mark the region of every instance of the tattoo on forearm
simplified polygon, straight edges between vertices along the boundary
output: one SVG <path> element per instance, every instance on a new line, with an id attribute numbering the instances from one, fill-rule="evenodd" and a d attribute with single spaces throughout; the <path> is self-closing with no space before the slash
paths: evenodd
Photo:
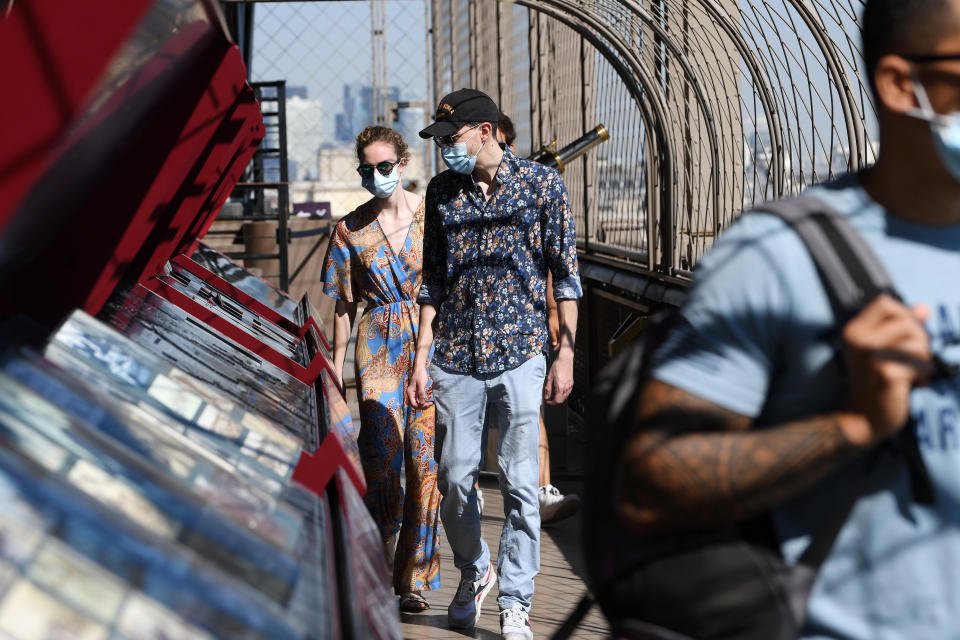
<path id="1" fill-rule="evenodd" d="M 847 441 L 835 417 L 826 415 L 779 425 L 766 429 L 748 430 L 751 419 L 730 412 L 667 385 L 657 384 L 645 391 L 643 404 L 638 415 L 649 427 L 638 434 L 630 444 L 620 495 L 637 518 L 655 528 L 662 526 L 693 526 L 734 522 L 762 511 L 810 486 L 856 454 L 858 450 Z"/>

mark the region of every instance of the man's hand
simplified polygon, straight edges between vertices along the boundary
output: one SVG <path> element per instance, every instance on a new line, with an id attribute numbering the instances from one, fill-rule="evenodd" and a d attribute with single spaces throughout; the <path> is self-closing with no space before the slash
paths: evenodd
<path id="1" fill-rule="evenodd" d="M 618 509 L 628 530 L 638 534 L 736 523 L 793 497 L 905 425 L 909 412 L 909 390 L 925 383 L 932 369 L 929 341 L 921 323 L 929 315 L 925 307 L 908 308 L 885 295 L 875 300 L 844 326 L 843 335 L 849 385 L 847 402 L 840 410 L 752 430 L 753 420 L 718 406 L 685 391 L 654 379 L 645 383 L 637 409 L 642 428 L 625 444 L 618 486 Z"/>
<path id="2" fill-rule="evenodd" d="M 415 355 L 406 391 L 407 403 L 417 410 L 424 410 L 432 404 L 432 399 L 428 392 L 428 382 L 427 363 L 430 359 L 429 355 L 433 337 L 432 324 L 436 314 L 435 308 L 430 304 L 423 303 L 420 307 L 419 321 Z"/>
<path id="3" fill-rule="evenodd" d="M 414 367 L 411 373 L 407 388 L 407 401 L 410 406 L 417 410 L 424 410 L 434 403 L 428 393 L 428 377 L 426 366 L 415 363 Z"/>
<path id="4" fill-rule="evenodd" d="M 561 353 L 554 362 L 548 374 L 544 388 L 544 398 L 548 404 L 561 404 L 566 400 L 573 387 L 573 358 L 571 354 L 567 353 Z"/>
<path id="5" fill-rule="evenodd" d="M 556 306 L 547 308 L 547 319 L 550 342 L 551 350 L 556 351 L 559 347 L 559 337 L 560 333 L 559 326 L 559 319 Z"/>
<path id="6" fill-rule="evenodd" d="M 887 296 L 881 296 L 872 302 L 843 328 L 843 336 L 850 389 L 848 400 L 841 414 L 841 423 L 845 436 L 855 445 L 866 446 L 880 441 L 902 428 L 906 424 L 909 414 L 909 395 L 912 387 L 925 385 L 933 369 L 929 340 L 923 324 L 930 312 L 926 306 L 919 305 L 911 309 Z"/>

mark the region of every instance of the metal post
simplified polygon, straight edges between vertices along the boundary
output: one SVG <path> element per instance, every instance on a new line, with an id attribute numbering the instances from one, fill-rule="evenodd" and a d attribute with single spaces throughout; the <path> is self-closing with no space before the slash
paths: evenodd
<path id="1" fill-rule="evenodd" d="M 285 99 L 285 81 L 276 81 L 277 106 L 279 135 L 280 180 L 282 184 L 278 190 L 278 240 L 279 268 L 279 285 L 282 290 L 287 291 L 289 284 L 289 267 L 288 260 L 289 236 L 287 231 L 289 211 L 289 180 L 287 148 L 287 129 Z"/>

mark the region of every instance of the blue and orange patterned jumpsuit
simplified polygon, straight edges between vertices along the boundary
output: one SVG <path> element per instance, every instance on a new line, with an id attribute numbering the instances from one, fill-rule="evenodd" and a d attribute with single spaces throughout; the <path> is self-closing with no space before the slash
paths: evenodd
<path id="1" fill-rule="evenodd" d="M 364 205 L 346 216 L 334 228 L 324 266 L 324 292 L 335 299 L 366 304 L 358 326 L 355 361 L 361 424 L 358 442 L 368 490 L 365 501 L 380 530 L 387 549 L 399 531 L 393 566 L 394 589 L 397 594 L 439 587 L 439 494 L 436 483 L 437 465 L 434 459 L 434 406 L 420 412 L 407 405 L 405 397 L 406 384 L 413 362 L 418 331 L 419 309 L 416 299 L 421 283 L 424 209 L 423 201 L 414 214 L 406 240 L 398 256 L 390 246 L 374 212 Z M 406 489 L 401 485 L 402 464 L 405 469 Z"/>

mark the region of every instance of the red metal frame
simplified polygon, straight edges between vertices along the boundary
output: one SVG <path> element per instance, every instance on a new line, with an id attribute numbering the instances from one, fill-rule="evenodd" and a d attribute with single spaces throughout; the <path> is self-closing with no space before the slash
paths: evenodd
<path id="1" fill-rule="evenodd" d="M 200 210 L 200 214 L 195 217 L 185 236 L 186 246 L 182 242 L 177 252 L 192 255 L 196 249 L 200 238 L 204 236 L 213 223 L 256 150 L 265 133 L 261 113 L 252 88 L 245 84 L 237 99 L 236 109 L 228 125 L 237 129 L 236 136 L 238 143 L 233 145 L 234 152 L 227 165 L 220 173 L 220 179 L 212 193 L 211 197 Z M 240 50 L 234 48 L 238 55 Z"/>
<path id="2" fill-rule="evenodd" d="M 266 361 L 281 369 L 301 382 L 310 386 L 314 385 L 321 371 L 325 368 L 332 373 L 332 367 L 322 353 L 317 353 L 307 367 L 303 367 L 287 356 L 276 351 L 236 325 L 209 310 L 201 304 L 159 279 L 154 278 L 141 283 L 144 287 L 171 302 L 205 324 L 215 329 L 241 346 Z"/>
<path id="3" fill-rule="evenodd" d="M 181 143 L 176 145 L 128 224 L 111 257 L 111 265 L 130 265 L 137 273 L 125 273 L 115 268 L 104 268 L 83 304 L 84 311 L 95 315 L 112 293 L 121 276 L 140 281 L 161 272 L 164 264 L 177 250 L 199 213 L 206 207 L 208 217 L 215 216 L 217 210 L 211 206 L 218 200 L 225 201 L 216 187 L 223 185 L 228 164 L 242 168 L 256 150 L 247 136 L 239 139 L 222 130 L 245 125 L 252 126 L 251 137 L 263 135 L 262 121 L 256 111 L 257 122 L 249 123 L 234 118 L 244 86 L 236 81 L 246 75 L 241 55 L 237 47 L 231 47 L 224 56 L 210 80 L 209 87 L 181 131 Z M 158 209 L 166 212 L 164 228 L 158 230 Z"/>
<path id="4" fill-rule="evenodd" d="M 303 450 L 292 475 L 293 480 L 320 496 L 335 474 L 338 468 L 342 468 L 361 497 L 366 493 L 365 481 L 357 473 L 349 457 L 339 440 L 331 433 L 324 440 L 313 455 Z"/>
<path id="5" fill-rule="evenodd" d="M 181 254 L 174 257 L 171 261 L 218 290 L 232 297 L 245 306 L 298 338 L 302 338 L 306 333 L 306 329 L 297 325 L 275 310 L 245 292 L 190 258 L 186 255 Z"/>
<path id="6" fill-rule="evenodd" d="M 54 160 L 54 153 L 64 131 L 68 129 L 82 111 L 103 70 L 132 33 L 154 0 L 67 2 L 56 0 L 32 0 L 28 2 L 13 2 L 11 12 L 0 21 L 0 60 L 6 61 L 3 74 L 5 91 L 0 150 L 0 233 L 13 215 L 24 195 Z"/>
<path id="7" fill-rule="evenodd" d="M 121 281 L 136 282 L 160 273 L 165 262 L 195 240 L 211 223 L 263 136 L 262 117 L 247 80 L 242 56 L 222 28 L 214 0 L 198 0 L 210 18 L 175 25 L 165 12 L 152 10 L 155 0 L 93 1 L 73 4 L 47 0 L 14 3 L 10 18 L 0 21 L 0 58 L 18 61 L 5 77 L 15 88 L 0 151 L 0 228 L 9 244 L 20 247 L 17 259 L 0 264 L 8 295 L 0 297 L 0 317 L 28 307 L 36 320 L 52 328 L 74 307 L 96 315 Z M 116 67 L 111 62 L 131 36 L 139 39 L 138 20 L 153 33 L 170 33 L 134 65 Z M 114 74 L 95 96 L 87 96 L 107 70 Z"/>

